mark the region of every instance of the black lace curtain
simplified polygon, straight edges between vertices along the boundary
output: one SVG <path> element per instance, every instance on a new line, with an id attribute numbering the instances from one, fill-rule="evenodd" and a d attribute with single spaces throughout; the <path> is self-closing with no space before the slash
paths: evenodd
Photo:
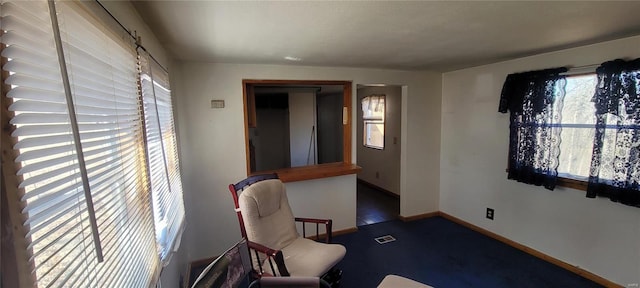
<path id="1" fill-rule="evenodd" d="M 592 99 L 596 112 L 596 126 L 587 192 L 587 197 L 594 198 L 598 196 L 608 197 L 613 201 L 633 206 L 640 207 L 640 58 L 630 61 L 616 60 L 603 63 L 596 71 L 598 81 L 595 94 Z M 499 111 L 503 113 L 510 112 L 510 135 L 508 173 L 507 178 L 552 189 L 556 187 L 561 127 L 560 122 L 564 92 L 565 78 L 561 74 L 567 71 L 565 67 L 507 75 L 501 95 Z"/>
<path id="2" fill-rule="evenodd" d="M 508 75 L 501 94 L 499 111 L 503 113 L 510 111 L 510 135 L 508 173 L 508 178 L 529 184 L 542 185 L 548 189 L 553 190 L 556 185 L 560 138 L 560 126 L 555 124 L 559 124 L 563 98 L 565 79 L 560 73 L 567 72 L 566 68 L 551 69 L 512 74 Z"/>
<path id="3" fill-rule="evenodd" d="M 587 194 L 587 197 L 603 196 L 608 197 L 613 201 L 633 206 L 640 207 L 640 130 L 640 69 L 640 58 L 632 61 L 616 60 L 604 63 L 596 70 L 598 82 L 593 100 L 596 110 L 596 128 Z"/>

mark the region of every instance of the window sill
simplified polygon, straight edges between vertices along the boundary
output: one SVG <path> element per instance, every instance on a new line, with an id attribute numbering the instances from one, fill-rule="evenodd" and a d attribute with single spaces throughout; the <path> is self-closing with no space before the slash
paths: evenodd
<path id="1" fill-rule="evenodd" d="M 588 183 L 587 181 L 580 180 L 568 178 L 560 176 L 558 176 L 557 181 L 557 186 L 558 186 L 575 189 L 578 190 L 587 191 Z M 509 169 L 504 170 L 508 173 Z"/>
<path id="2" fill-rule="evenodd" d="M 331 163 L 308 166 L 287 168 L 267 171 L 260 171 L 251 173 L 249 176 L 272 173 L 277 173 L 282 182 L 292 182 L 332 177 L 359 173 L 362 168 L 354 164 L 341 162 L 339 163 Z"/>
<path id="3" fill-rule="evenodd" d="M 580 190 L 585 191 L 587 190 L 588 182 L 585 181 L 568 178 L 562 177 L 558 177 L 557 180 L 557 185 L 559 186 Z"/>

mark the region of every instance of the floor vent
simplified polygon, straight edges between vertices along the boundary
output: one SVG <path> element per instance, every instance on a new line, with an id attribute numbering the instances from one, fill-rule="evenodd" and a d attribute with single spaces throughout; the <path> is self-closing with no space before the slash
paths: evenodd
<path id="1" fill-rule="evenodd" d="M 380 244 L 385 244 L 390 242 L 397 241 L 395 240 L 397 239 L 390 235 L 384 235 L 373 239 Z"/>

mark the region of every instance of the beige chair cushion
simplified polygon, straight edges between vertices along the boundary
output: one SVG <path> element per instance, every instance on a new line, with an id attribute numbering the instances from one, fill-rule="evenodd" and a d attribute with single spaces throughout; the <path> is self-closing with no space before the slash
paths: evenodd
<path id="1" fill-rule="evenodd" d="M 248 240 L 252 241 L 273 249 L 280 250 L 294 241 L 299 235 L 296 229 L 293 215 L 289 205 L 284 185 L 280 180 L 276 179 L 262 181 L 249 186 L 243 190 L 239 197 L 239 206 L 241 210 L 246 232 Z"/>
<path id="2" fill-rule="evenodd" d="M 287 268 L 292 276 L 321 276 L 327 272 L 341 260 L 346 255 L 346 249 L 343 245 L 321 243 L 308 239 L 300 237 L 282 250 Z"/>
<path id="3" fill-rule="evenodd" d="M 410 279 L 395 275 L 387 275 L 383 280 L 377 287 L 380 288 L 401 288 L 399 287 L 406 288 L 434 288 L 432 287 L 415 281 Z"/>

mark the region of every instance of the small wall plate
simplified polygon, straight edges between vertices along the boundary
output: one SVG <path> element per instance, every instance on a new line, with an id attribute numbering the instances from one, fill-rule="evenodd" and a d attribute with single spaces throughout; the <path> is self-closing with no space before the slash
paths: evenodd
<path id="1" fill-rule="evenodd" d="M 224 108 L 225 106 L 224 100 L 211 100 L 211 108 Z"/>
<path id="2" fill-rule="evenodd" d="M 397 241 L 395 240 L 397 239 L 390 235 L 384 235 L 373 239 L 380 244 L 385 244 L 390 242 Z"/>

